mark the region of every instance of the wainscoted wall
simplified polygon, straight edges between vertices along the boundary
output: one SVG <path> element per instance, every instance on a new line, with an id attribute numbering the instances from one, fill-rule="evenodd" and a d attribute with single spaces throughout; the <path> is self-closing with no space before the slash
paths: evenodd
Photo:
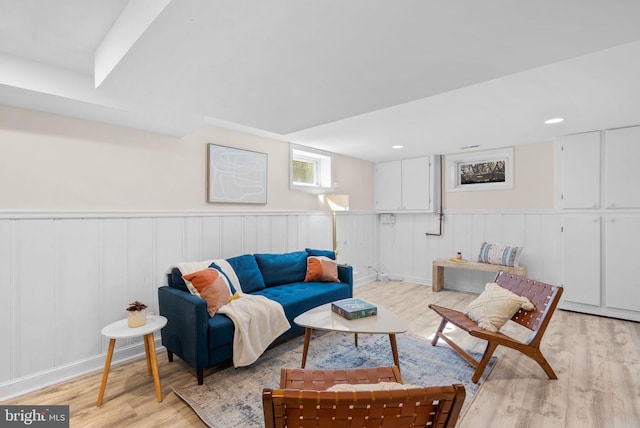
<path id="1" fill-rule="evenodd" d="M 0 339 L 4 345 L 0 351 L 0 400 L 91 371 L 102 370 L 108 342 L 100 333 L 103 326 L 124 317 L 124 307 L 134 299 L 145 301 L 157 314 L 157 287 L 165 283 L 165 274 L 175 262 L 230 257 L 246 253 L 276 253 L 300 250 L 306 247 L 331 248 L 331 215 L 327 212 L 182 212 L 19 212 L 0 212 Z M 376 269 L 398 279 L 431 286 L 432 259 L 451 257 L 460 250 L 467 259 L 475 259 L 483 241 L 524 246 L 523 261 L 530 277 L 554 284 L 562 284 L 561 212 L 553 210 L 517 210 L 475 211 L 445 211 L 442 236 L 426 236 L 424 232 L 437 233 L 439 229 L 438 217 L 432 214 L 395 214 L 393 223 L 383 222 L 376 213 L 369 211 L 337 212 L 337 240 L 340 262 L 353 265 L 356 286 L 376 280 Z M 480 292 L 484 284 L 493 278 L 494 274 L 445 269 L 445 286 L 449 289 Z M 114 363 L 143 355 L 142 340 L 117 341 Z"/>
<path id="2" fill-rule="evenodd" d="M 331 214 L 327 212 L 57 212 L 3 212 L 0 216 L 0 339 L 3 344 L 0 354 L 0 401 L 22 393 L 103 367 L 108 341 L 99 333 L 104 326 L 124 317 L 127 304 L 136 299 L 146 303 L 157 314 L 157 287 L 166 283 L 165 274 L 176 262 L 232 257 L 246 253 L 279 253 L 300 250 L 306 247 L 332 248 Z M 356 285 L 375 280 L 375 272 L 367 266 L 378 266 L 377 217 L 376 213 L 348 211 L 337 215 L 339 262 L 354 265 Z M 143 354 L 142 340 L 117 341 L 114 363 Z"/>
<path id="3" fill-rule="evenodd" d="M 395 223 L 380 223 L 380 252 L 381 268 L 392 278 L 400 278 L 410 282 L 431 285 L 432 259 L 454 257 L 457 252 L 462 252 L 465 259 L 476 260 L 483 241 L 524 247 L 522 262 L 527 268 L 528 276 L 550 283 L 559 283 L 561 278 L 559 258 L 560 252 L 560 217 L 555 210 L 516 210 L 512 211 L 445 211 L 442 236 L 426 236 L 424 232 L 439 233 L 438 216 L 431 214 L 395 214 Z M 445 269 L 445 286 L 450 289 L 477 292 L 481 292 L 485 283 L 493 278 L 494 274 L 461 270 Z"/>

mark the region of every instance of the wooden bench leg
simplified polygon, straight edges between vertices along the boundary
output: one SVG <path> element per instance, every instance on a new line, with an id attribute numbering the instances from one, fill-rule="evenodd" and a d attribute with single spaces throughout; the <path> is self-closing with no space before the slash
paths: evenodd
<path id="1" fill-rule="evenodd" d="M 432 291 L 437 292 L 441 291 L 444 287 L 444 266 L 439 266 L 433 265 L 432 270 Z"/>

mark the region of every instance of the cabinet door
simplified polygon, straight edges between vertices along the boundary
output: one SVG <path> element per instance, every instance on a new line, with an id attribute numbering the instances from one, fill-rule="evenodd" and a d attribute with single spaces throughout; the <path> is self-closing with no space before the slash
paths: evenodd
<path id="1" fill-rule="evenodd" d="M 640 127 L 633 127 L 606 131 L 605 162 L 607 208 L 640 208 L 640 192 L 638 188 L 640 184 L 640 174 L 638 170 L 638 162 L 640 158 Z"/>
<path id="2" fill-rule="evenodd" d="M 637 259 L 637 250 L 640 239 L 640 216 L 633 215 L 626 217 L 618 216 L 607 219 L 605 226 L 606 230 L 605 257 L 606 274 L 605 283 L 605 303 L 606 307 L 636 311 L 640 311 L 640 264 Z"/>
<path id="3" fill-rule="evenodd" d="M 563 208 L 600 208 L 600 132 L 581 133 L 563 137 L 562 148 L 562 179 L 563 183 L 562 196 Z"/>
<path id="4" fill-rule="evenodd" d="M 382 162 L 376 164 L 375 173 L 375 192 L 376 198 L 375 205 L 377 211 L 397 211 L 401 209 L 401 161 L 392 161 L 390 162 Z"/>
<path id="5" fill-rule="evenodd" d="M 576 303 L 599 306 L 601 301 L 601 273 L 600 244 L 601 240 L 600 223 L 600 217 L 595 215 L 565 216 L 563 220 L 563 300 Z"/>
<path id="6" fill-rule="evenodd" d="M 430 179 L 430 157 L 424 157 L 422 158 L 407 159 L 402 161 L 402 206 L 404 210 L 430 210 L 432 205 L 430 191 L 431 186 Z"/>

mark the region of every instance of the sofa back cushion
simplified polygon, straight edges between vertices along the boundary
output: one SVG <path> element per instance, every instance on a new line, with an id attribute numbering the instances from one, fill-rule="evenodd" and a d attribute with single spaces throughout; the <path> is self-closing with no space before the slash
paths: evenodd
<path id="1" fill-rule="evenodd" d="M 265 282 L 255 257 L 250 254 L 243 255 L 227 259 L 227 261 L 234 271 L 239 280 L 242 291 L 246 293 L 251 293 L 265 288 Z"/>
<path id="2" fill-rule="evenodd" d="M 255 258 L 262 274 L 265 286 L 269 287 L 277 285 L 299 282 L 303 282 L 305 278 L 307 266 L 307 251 L 298 251 L 294 252 L 281 254 L 255 254 Z"/>
<path id="3" fill-rule="evenodd" d="M 186 292 L 190 292 L 189 291 L 186 284 L 183 278 L 182 279 L 182 274 L 179 268 L 173 267 L 168 275 L 168 285 L 173 288 L 179 289 Z"/>

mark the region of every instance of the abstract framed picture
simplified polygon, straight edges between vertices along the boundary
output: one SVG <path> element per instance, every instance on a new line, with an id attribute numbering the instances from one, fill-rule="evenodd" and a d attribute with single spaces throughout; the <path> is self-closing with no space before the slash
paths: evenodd
<path id="1" fill-rule="evenodd" d="M 240 203 L 267 204 L 267 154 L 212 144 L 208 144 L 208 202 L 217 203 Z"/>
<path id="2" fill-rule="evenodd" d="M 447 156 L 448 172 L 448 191 L 455 191 L 513 189 L 513 148 L 500 149 L 478 152 L 453 155 Z"/>

